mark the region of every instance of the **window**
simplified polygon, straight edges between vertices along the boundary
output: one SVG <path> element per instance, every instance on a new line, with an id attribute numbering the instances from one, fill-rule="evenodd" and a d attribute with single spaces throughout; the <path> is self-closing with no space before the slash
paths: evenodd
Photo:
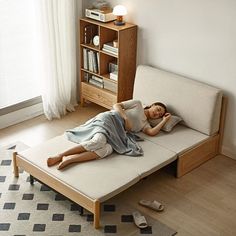
<path id="1" fill-rule="evenodd" d="M 37 68 L 37 40 L 34 1 L 30 0 L 0 0 L 0 109 L 40 96 L 40 89 Z"/>

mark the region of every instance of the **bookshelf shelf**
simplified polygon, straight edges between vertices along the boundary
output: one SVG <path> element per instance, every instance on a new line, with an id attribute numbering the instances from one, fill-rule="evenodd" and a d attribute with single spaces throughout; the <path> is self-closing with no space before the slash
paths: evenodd
<path id="1" fill-rule="evenodd" d="M 118 102 L 124 101 L 132 98 L 133 88 L 136 66 L 137 29 L 137 26 L 133 24 L 127 23 L 123 26 L 117 26 L 112 22 L 108 23 L 104 23 L 89 19 L 85 18 L 80 19 L 80 94 L 82 107 L 86 100 L 93 102 L 109 109 L 112 108 L 112 105 Z M 93 37 L 97 35 L 99 36 L 99 46 L 93 44 Z M 116 46 L 112 45 L 114 40 L 116 42 Z"/>
<path id="2" fill-rule="evenodd" d="M 110 74 L 105 74 L 101 75 L 104 80 L 106 80 L 110 81 L 114 83 L 117 83 L 117 81 L 110 79 Z"/>
<path id="3" fill-rule="evenodd" d="M 109 90 L 102 88 L 100 88 L 87 82 L 81 82 L 87 85 L 88 86 L 90 86 L 98 90 L 100 90 L 100 92 L 103 92 L 104 91 L 109 94 L 113 96 L 117 96 L 115 95 L 117 94 Z"/>
<path id="4" fill-rule="evenodd" d="M 92 50 L 99 51 L 99 47 L 93 45 L 87 44 L 81 44 L 81 47 L 87 48 Z"/>
<path id="5" fill-rule="evenodd" d="M 100 77 L 102 76 L 100 75 L 99 74 L 85 69 L 81 68 L 81 72 L 82 71 L 86 73 L 90 73 L 88 74 L 94 75 Z"/>
<path id="6" fill-rule="evenodd" d="M 102 51 L 100 52 L 107 55 L 117 58 L 118 58 L 118 55 L 113 54 L 108 52 Z"/>

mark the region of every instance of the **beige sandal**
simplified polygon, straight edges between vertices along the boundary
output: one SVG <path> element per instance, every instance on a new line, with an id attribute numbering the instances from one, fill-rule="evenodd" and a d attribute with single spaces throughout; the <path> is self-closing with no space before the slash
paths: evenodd
<path id="1" fill-rule="evenodd" d="M 159 202 L 155 200 L 151 201 L 149 200 L 140 200 L 139 203 L 141 205 L 156 211 L 160 212 L 164 210 L 164 206 Z"/>
<path id="2" fill-rule="evenodd" d="M 147 227 L 147 225 L 148 227 L 147 222 L 144 216 L 143 215 L 142 216 L 140 212 L 136 211 L 132 213 L 134 221 L 134 222 L 136 225 L 138 227 L 142 229 Z"/>

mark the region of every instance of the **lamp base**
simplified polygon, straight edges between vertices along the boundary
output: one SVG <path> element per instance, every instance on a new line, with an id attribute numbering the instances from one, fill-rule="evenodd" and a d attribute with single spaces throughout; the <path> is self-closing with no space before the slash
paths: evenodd
<path id="1" fill-rule="evenodd" d="M 115 25 L 120 26 L 125 25 L 125 22 L 123 21 L 116 21 L 118 20 L 114 21 L 114 23 Z"/>

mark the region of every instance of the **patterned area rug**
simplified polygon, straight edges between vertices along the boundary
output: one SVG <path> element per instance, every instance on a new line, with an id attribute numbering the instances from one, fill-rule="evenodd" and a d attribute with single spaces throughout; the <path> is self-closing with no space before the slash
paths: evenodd
<path id="1" fill-rule="evenodd" d="M 171 236 L 176 234 L 176 232 L 162 223 L 150 217 L 146 216 L 147 221 L 149 225 L 147 228 L 141 230 L 134 225 L 133 220 L 132 213 L 136 210 L 120 201 L 118 196 L 102 204 L 101 211 L 101 227 L 98 231 L 93 228 L 93 215 L 85 210 L 81 216 L 81 207 L 48 187 L 36 181 L 34 185 L 30 185 L 30 179 L 27 173 L 21 170 L 19 178 L 15 178 L 13 174 L 12 159 L 12 152 L 25 150 L 28 146 L 18 141 L 17 143 L 0 148 L 0 236 L 19 235 L 49 235 L 53 236 L 76 235 L 90 236 L 109 235 L 131 236 L 142 235 Z"/>

